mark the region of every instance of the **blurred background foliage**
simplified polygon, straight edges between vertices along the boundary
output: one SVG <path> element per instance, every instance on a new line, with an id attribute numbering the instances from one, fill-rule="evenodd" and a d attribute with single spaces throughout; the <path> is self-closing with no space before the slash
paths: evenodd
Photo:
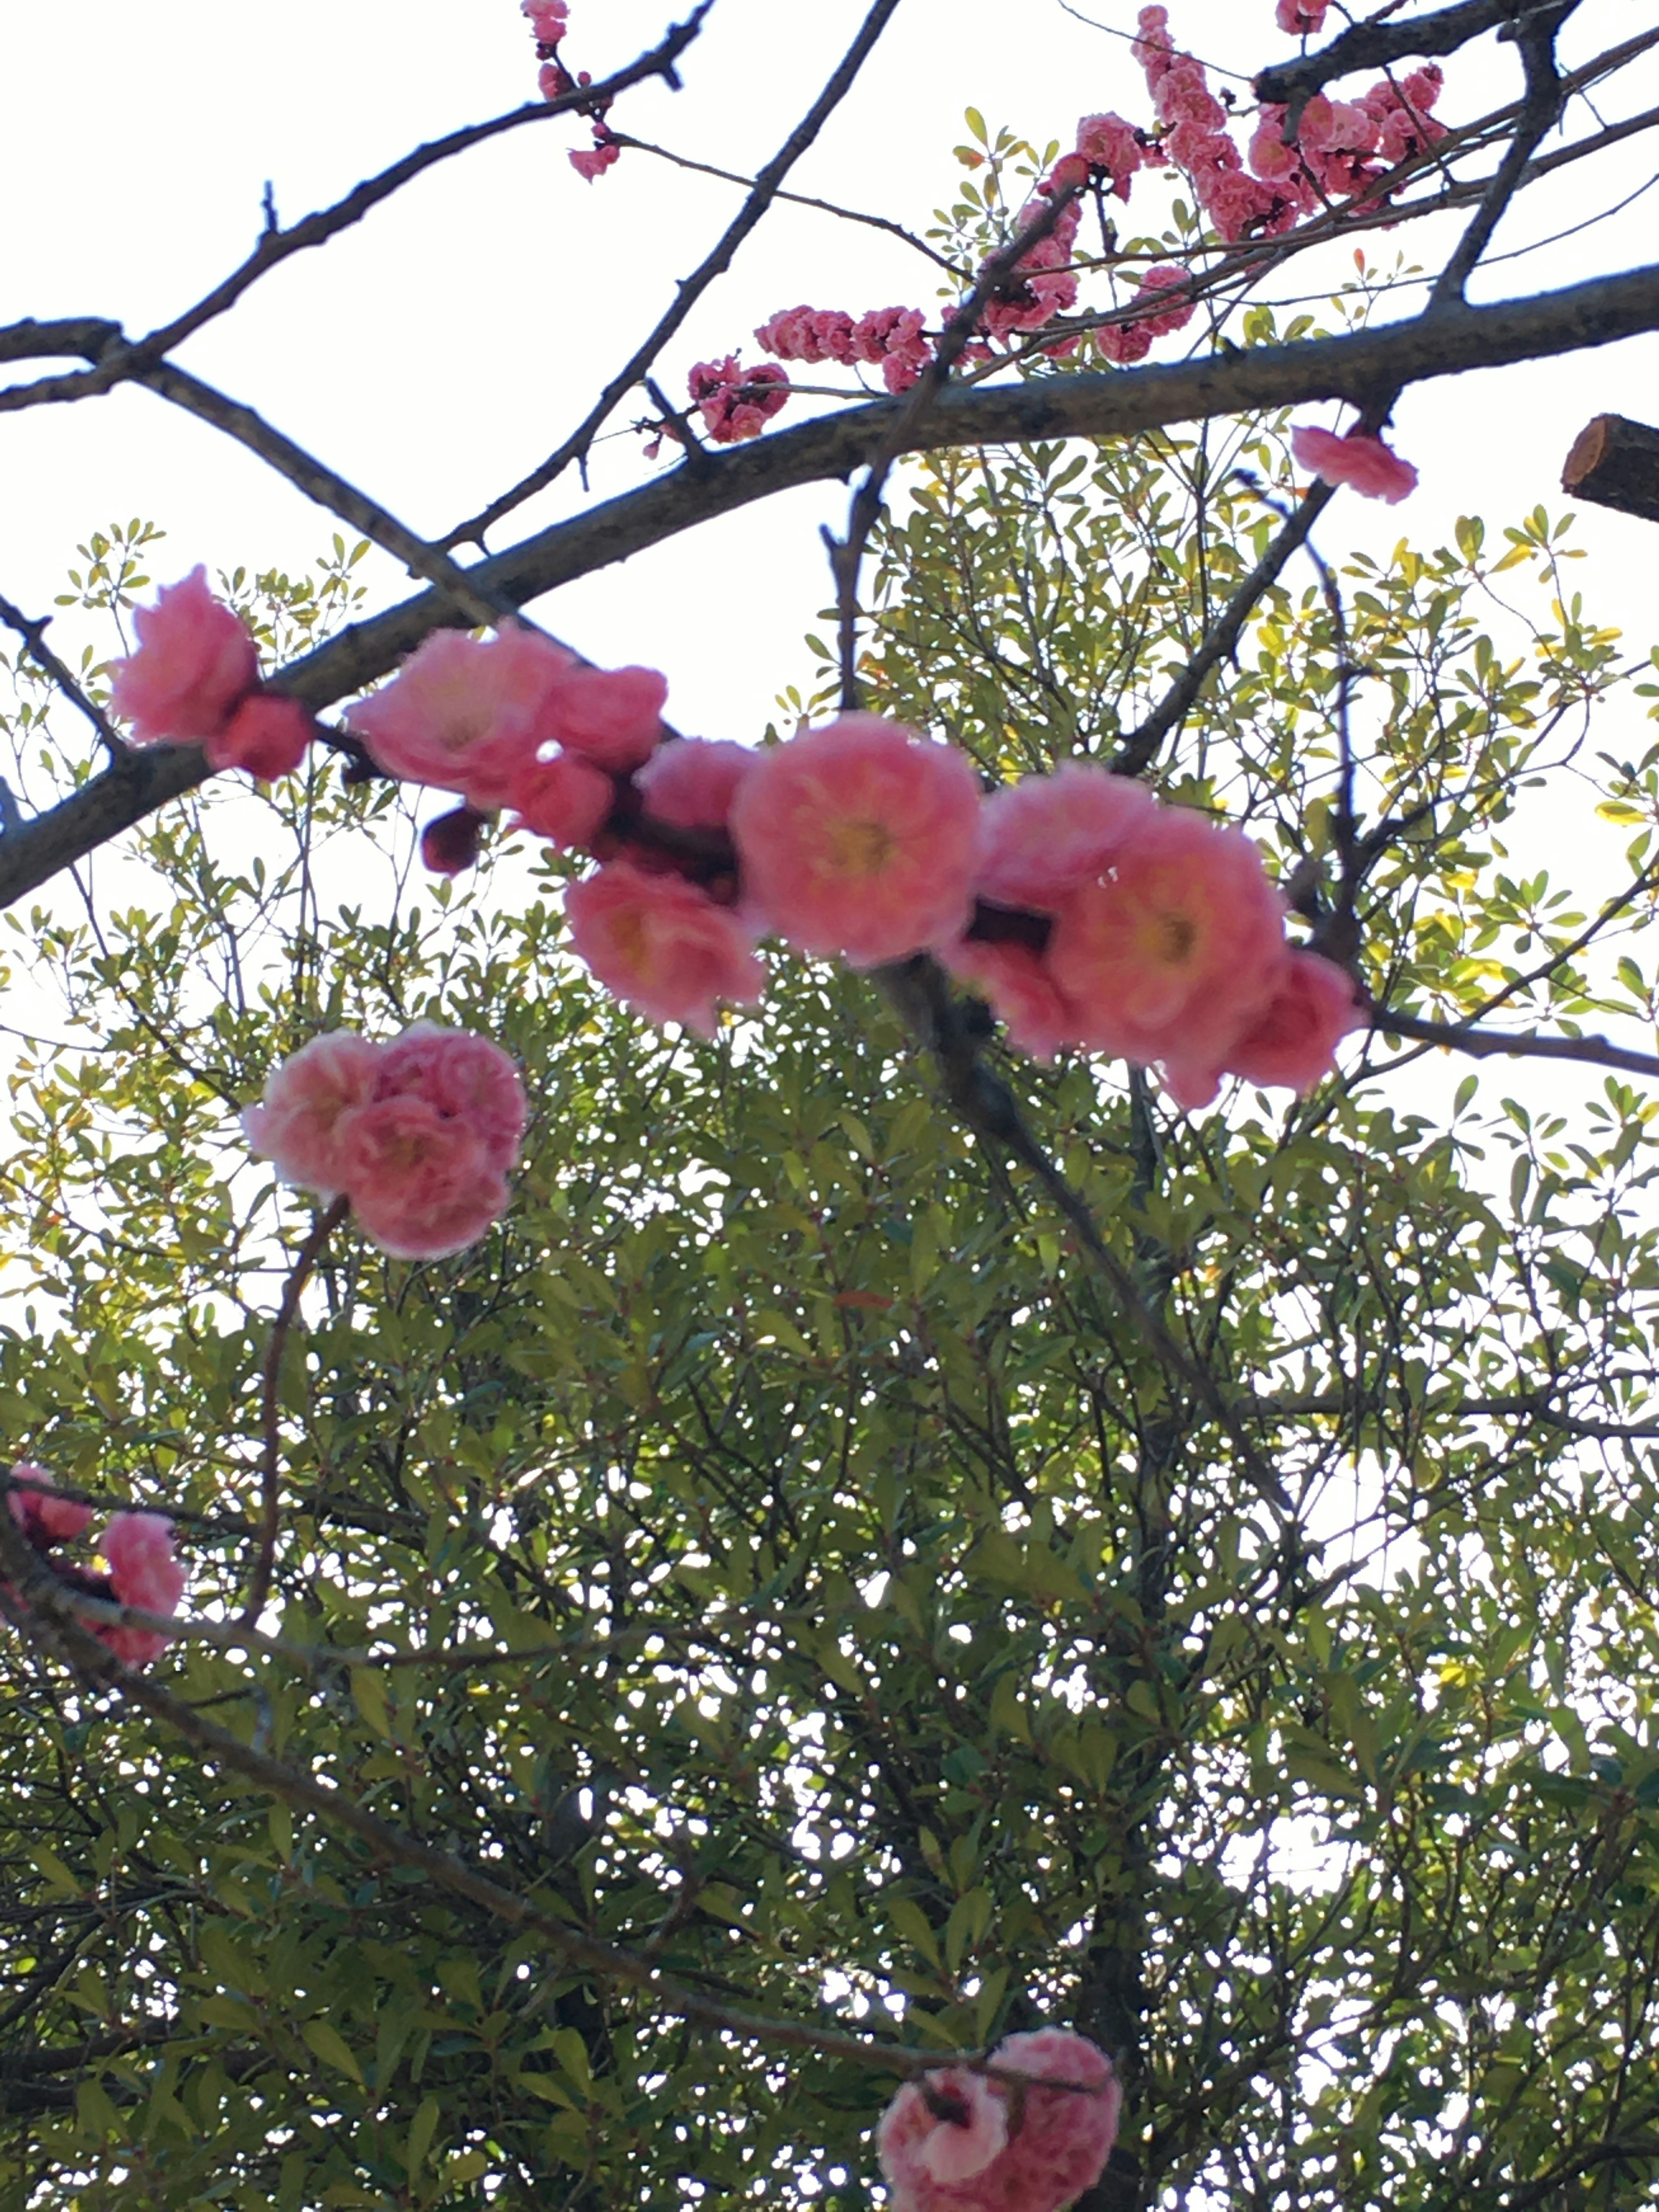
<path id="1" fill-rule="evenodd" d="M 870 981 L 779 957 L 766 1009 L 708 1044 L 653 1033 L 597 991 L 565 952 L 559 858 L 507 843 L 453 886 L 420 875 L 406 805 L 325 755 L 265 795 L 212 787 L 161 814 L 50 908 L 5 918 L 12 1151 L 1 1182 L 0 1447 L 98 1495 L 179 1511 L 196 1614 L 234 1612 L 254 1555 L 260 1368 L 269 1317 L 313 1210 L 249 1161 L 235 1119 L 276 1063 L 320 1030 L 437 1019 L 501 1037 L 524 1066 L 534 1119 L 511 1215 L 453 1262 L 389 1263 L 347 1229 L 324 1254 L 282 1381 L 284 1527 L 270 1625 L 308 1658 L 177 1641 L 156 1675 L 225 1727 L 720 2002 L 946 2049 L 1060 2018 L 1114 2052 L 1132 2098 L 1121 2149 L 1088 2206 L 1593 2206 L 1654 2203 L 1659 2186 L 1659 1747 L 1655 1741 L 1654 1103 L 1632 1084 L 1521 1063 L 1462 1083 L 1376 1033 L 1345 1047 L 1346 1074 L 1304 1103 L 1241 1089 L 1190 1120 L 1115 1065 L 998 1062 L 1147 1303 L 1231 1407 L 1255 1462 L 1125 1315 L 1034 1187 L 963 1134 Z M 8 1631 L 0 1655 L 0 2212 L 777 2203 L 873 2206 L 880 2074 L 691 2028 L 212 1765 L 112 1697 L 86 1695 Z M 1338 565 L 1353 681 L 1361 967 L 1377 1000 L 1414 1013 L 1651 1028 L 1649 860 L 1659 787 L 1639 665 L 1572 591 L 1568 524 L 1540 512 L 1507 531 Z M 887 535 L 866 672 L 874 703 L 963 744 L 992 780 L 1115 754 L 1265 545 L 1289 482 L 1277 420 L 1176 439 L 941 457 L 919 468 Z M 1244 822 L 1311 917 L 1330 910 L 1341 653 L 1319 577 L 1303 562 L 1263 599 L 1239 652 L 1150 770 L 1164 795 Z M 351 616 L 355 553 L 341 541 L 313 575 L 227 579 L 276 660 Z M 70 595 L 110 653 L 156 554 L 140 524 L 91 538 Z M 25 664 L 6 727 L 33 789 L 71 775 L 81 745 Z"/>

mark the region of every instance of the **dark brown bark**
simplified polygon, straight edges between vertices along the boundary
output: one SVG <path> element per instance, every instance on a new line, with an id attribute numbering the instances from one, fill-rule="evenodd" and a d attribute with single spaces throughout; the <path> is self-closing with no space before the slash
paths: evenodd
<path id="1" fill-rule="evenodd" d="M 1571 495 L 1646 520 L 1659 521 L 1659 429 L 1614 415 L 1601 415 L 1592 419 L 1575 441 L 1564 465 L 1562 488 Z"/>

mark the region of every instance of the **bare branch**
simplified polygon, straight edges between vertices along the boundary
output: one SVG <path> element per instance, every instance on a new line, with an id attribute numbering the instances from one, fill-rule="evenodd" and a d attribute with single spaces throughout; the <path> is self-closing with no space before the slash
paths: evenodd
<path id="1" fill-rule="evenodd" d="M 1584 1062 L 1642 1075 L 1659 1078 L 1659 1055 L 1642 1054 L 1615 1046 L 1601 1035 L 1574 1037 L 1534 1031 L 1510 1032 L 1438 1022 L 1380 1008 L 1374 1010 L 1371 1026 L 1382 1033 L 1441 1046 L 1476 1057 L 1506 1056 L 1543 1058 Z"/>
<path id="2" fill-rule="evenodd" d="M 1407 58 L 1449 56 L 1488 30 L 1516 21 L 1523 12 L 1523 0 L 1459 0 L 1459 3 L 1422 15 L 1352 24 L 1324 48 L 1289 63 L 1271 66 L 1259 73 L 1253 86 L 1259 100 L 1287 105 L 1293 122 L 1308 100 L 1333 80 L 1358 70 L 1389 66 Z"/>
<path id="3" fill-rule="evenodd" d="M 853 45 L 808 112 L 773 159 L 759 172 L 744 206 L 698 268 L 678 286 L 675 301 L 643 343 L 605 386 L 583 422 L 542 465 L 471 518 L 452 529 L 441 542 L 447 550 L 465 543 L 483 544 L 483 534 L 497 521 L 554 481 L 574 459 L 585 458 L 594 436 L 622 397 L 640 380 L 705 291 L 731 264 L 739 246 L 764 216 L 789 169 L 813 143 L 825 121 L 851 87 L 861 66 L 896 11 L 900 0 L 875 0 Z"/>
<path id="4" fill-rule="evenodd" d="M 120 324 L 100 318 L 83 317 L 40 322 L 32 318 L 0 328 L 0 362 L 74 355 L 95 362 L 107 345 L 121 340 L 123 334 Z"/>

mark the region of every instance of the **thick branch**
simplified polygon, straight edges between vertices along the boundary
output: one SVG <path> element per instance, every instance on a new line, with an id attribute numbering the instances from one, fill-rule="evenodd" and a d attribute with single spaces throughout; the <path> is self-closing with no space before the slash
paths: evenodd
<path id="1" fill-rule="evenodd" d="M 1513 21 L 1522 10 L 1522 0 L 1459 0 L 1459 3 L 1422 15 L 1357 23 L 1343 32 L 1327 46 L 1290 63 L 1271 66 L 1256 76 L 1254 88 L 1260 101 L 1286 104 L 1296 112 L 1332 80 L 1363 69 L 1385 68 L 1405 58 L 1447 56 L 1488 30 Z"/>
<path id="2" fill-rule="evenodd" d="M 943 448 L 1057 437 L 1126 435 L 1178 422 L 1344 397 L 1363 406 L 1378 389 L 1596 346 L 1659 326 L 1659 266 L 1522 300 L 1444 312 L 1352 336 L 1210 356 L 1191 362 L 1119 373 L 1041 375 L 1019 384 L 943 391 L 915 435 L 917 448 Z M 552 526 L 464 571 L 479 592 L 519 606 L 554 587 L 780 491 L 848 474 L 877 450 L 903 403 L 886 399 L 842 410 L 727 453 L 704 454 L 652 483 Z M 0 838 L 0 903 L 10 903 L 207 775 L 198 750 L 167 747 L 144 753 L 99 776 L 39 819 Z M 467 625 L 472 617 L 434 589 L 349 629 L 281 672 L 281 687 L 319 711 L 383 677 L 434 627 Z"/>
<path id="3" fill-rule="evenodd" d="M 466 543 L 483 544 L 483 533 L 497 521 L 555 480 L 572 461 L 586 455 L 597 432 L 623 396 L 639 382 L 709 285 L 729 267 L 739 246 L 764 216 L 788 171 L 813 143 L 825 121 L 851 87 L 860 70 L 899 4 L 899 0 L 876 0 L 851 47 L 809 112 L 772 160 L 759 173 L 743 207 L 700 266 L 678 286 L 675 301 L 636 351 L 605 386 L 583 422 L 538 468 L 445 536 L 446 549 Z"/>

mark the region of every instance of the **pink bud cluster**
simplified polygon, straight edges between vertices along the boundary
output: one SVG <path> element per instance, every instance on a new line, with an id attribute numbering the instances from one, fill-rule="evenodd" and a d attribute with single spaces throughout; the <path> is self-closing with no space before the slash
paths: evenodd
<path id="1" fill-rule="evenodd" d="M 366 1234 L 392 1257 L 416 1260 L 447 1256 L 476 1242 L 506 1210 L 510 1197 L 505 1176 L 516 1164 L 527 1115 L 524 1089 L 510 1056 L 489 1039 L 421 1021 L 386 1045 L 343 1030 L 316 1037 L 270 1074 L 261 1103 L 245 1109 L 241 1126 L 253 1152 L 274 1163 L 282 1179 L 329 1197 L 344 1194 Z"/>
<path id="2" fill-rule="evenodd" d="M 1091 2040 L 1073 2032 L 1050 2027 L 1009 2037 L 995 2050 L 992 2063 L 1035 2079 L 1015 2086 L 966 2068 L 939 2069 L 901 2087 L 879 2123 L 876 2145 L 895 2212 L 1059 2212 L 1097 2181 L 1116 2137 L 1122 2090 L 1108 2058 Z"/>
<path id="3" fill-rule="evenodd" d="M 1297 218 L 1333 201 L 1369 194 L 1380 202 L 1388 198 L 1387 180 L 1398 166 L 1446 136 L 1446 128 L 1430 113 L 1443 86 L 1443 72 L 1431 62 L 1396 85 L 1383 79 L 1352 103 L 1316 94 L 1304 107 L 1292 145 L 1283 136 L 1288 109 L 1264 102 L 1249 148 L 1250 167 L 1286 198 Z"/>
<path id="4" fill-rule="evenodd" d="M 293 772 L 305 755 L 314 729 L 311 715 L 297 700 L 261 690 L 253 638 L 234 611 L 213 595 L 199 565 L 179 584 L 161 589 L 155 606 L 137 608 L 133 622 L 140 642 L 135 653 L 112 664 L 111 707 L 129 724 L 136 744 L 200 743 L 213 770 L 239 768 L 265 781 Z"/>
<path id="5" fill-rule="evenodd" d="M 782 360 L 812 364 L 831 362 L 845 366 L 859 364 L 879 367 L 886 389 L 896 395 L 915 385 L 933 354 L 932 342 L 925 336 L 925 317 L 920 310 L 895 307 L 870 311 L 856 320 L 844 311 L 819 311 L 805 306 L 778 312 L 754 332 L 762 348 Z"/>
<path id="6" fill-rule="evenodd" d="M 1067 1045 L 1158 1067 L 1170 1096 L 1189 1110 L 1212 1102 L 1225 1073 L 1305 1092 L 1331 1068 L 1335 1044 L 1360 1019 L 1352 981 L 1332 963 L 1285 941 L 1283 902 L 1249 838 L 1185 808 L 1162 806 L 1139 785 L 1089 763 L 1074 763 L 993 793 L 983 807 L 976 856 L 975 919 L 956 942 L 940 950 L 945 963 L 984 994 L 1018 1046 L 1045 1059 Z"/>
<path id="7" fill-rule="evenodd" d="M 739 442 L 758 435 L 768 420 L 785 404 L 791 391 L 787 372 L 768 362 L 744 369 L 735 353 L 716 362 L 697 362 L 690 372 L 689 388 L 692 401 L 700 410 L 707 433 L 714 443 Z"/>
<path id="8" fill-rule="evenodd" d="M 60 1583 L 79 1594 L 164 1616 L 173 1615 L 185 1584 L 185 1571 L 173 1553 L 172 1522 L 165 1516 L 143 1511 L 119 1511 L 112 1516 L 99 1543 L 107 1571 L 94 1571 L 56 1556 L 57 1547 L 81 1538 L 93 1518 L 92 1507 L 52 1495 L 50 1474 L 33 1462 L 23 1462 L 10 1468 L 13 1480 L 45 1486 L 11 1490 L 7 1498 L 12 1518 L 26 1540 Z M 126 1664 L 142 1668 L 155 1658 L 172 1639 L 161 1632 L 134 1627 L 88 1625 L 92 1632 Z"/>

